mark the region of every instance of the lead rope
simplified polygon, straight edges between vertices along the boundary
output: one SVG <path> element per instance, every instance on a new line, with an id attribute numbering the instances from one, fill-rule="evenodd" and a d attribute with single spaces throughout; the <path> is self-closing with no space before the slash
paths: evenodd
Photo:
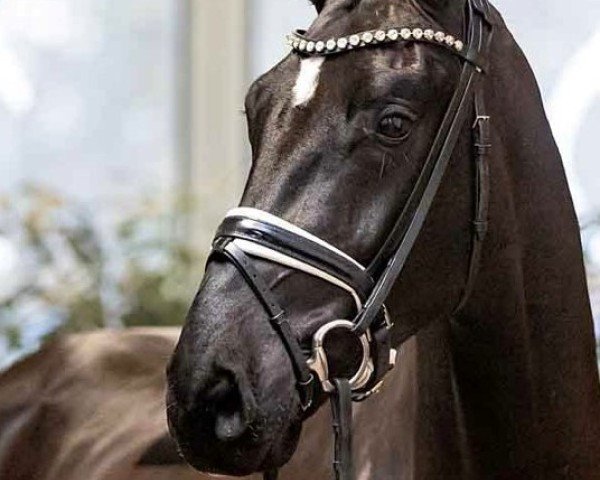
<path id="1" fill-rule="evenodd" d="M 354 471 L 352 449 L 352 395 L 350 383 L 348 379 L 336 379 L 332 381 L 335 389 L 330 398 L 331 405 L 333 430 L 335 439 L 334 444 L 334 462 L 333 462 L 336 480 L 354 480 Z"/>
<path id="2" fill-rule="evenodd" d="M 334 458 L 333 463 L 335 475 L 335 480 L 355 480 L 352 450 L 352 393 L 350 383 L 348 379 L 336 379 L 331 380 L 335 388 L 331 395 L 330 400 L 332 415 L 332 423 L 334 434 Z M 278 469 L 266 471 L 263 475 L 264 480 L 277 480 L 278 474 Z"/>

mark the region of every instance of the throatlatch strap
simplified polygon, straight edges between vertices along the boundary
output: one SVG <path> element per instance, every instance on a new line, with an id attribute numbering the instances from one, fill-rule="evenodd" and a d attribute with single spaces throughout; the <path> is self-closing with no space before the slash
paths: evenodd
<path id="1" fill-rule="evenodd" d="M 479 77 L 474 96 L 475 120 L 473 127 L 474 156 L 476 173 L 474 218 L 473 223 L 472 246 L 466 282 L 463 293 L 458 305 L 453 311 L 453 315 L 458 314 L 465 306 L 473 291 L 479 270 L 484 241 L 487 234 L 489 221 L 490 176 L 489 157 L 492 146 L 491 131 L 491 118 L 486 107 L 485 94 L 481 84 L 483 79 Z M 473 0 L 473 7 L 481 14 L 488 24 L 492 27 L 489 10 L 489 4 L 484 0 Z M 494 29 L 490 28 L 487 37 L 481 40 L 481 49 L 489 52 L 494 34 Z"/>
<path id="2" fill-rule="evenodd" d="M 463 309 L 470 297 L 474 288 L 480 264 L 483 247 L 483 243 L 487 233 L 488 225 L 490 186 L 490 178 L 488 157 L 492 146 L 491 141 L 490 123 L 491 119 L 486 113 L 483 91 L 479 88 L 475 95 L 475 108 L 476 118 L 473 128 L 475 169 L 476 169 L 474 218 L 472 226 L 472 245 L 466 283 L 461 299 L 453 314 L 454 316 Z"/>
<path id="3" fill-rule="evenodd" d="M 336 480 L 354 480 L 354 472 L 352 454 L 352 394 L 350 384 L 347 379 L 339 379 L 335 378 L 332 382 L 335 388 L 330 400 L 331 404 L 333 426 L 335 439 L 334 450 L 334 467 Z"/>

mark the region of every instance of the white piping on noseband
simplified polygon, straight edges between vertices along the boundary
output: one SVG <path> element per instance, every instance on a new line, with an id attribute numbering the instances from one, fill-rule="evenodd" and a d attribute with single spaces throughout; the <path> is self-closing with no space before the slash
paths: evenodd
<path id="1" fill-rule="evenodd" d="M 308 274 L 326 281 L 348 292 L 353 298 L 359 311 L 362 307 L 362 303 L 356 291 L 350 286 L 333 276 L 308 264 L 271 249 L 247 240 L 239 239 L 235 239 L 233 242 L 248 255 L 261 258 Z"/>
<path id="2" fill-rule="evenodd" d="M 309 264 L 259 244 L 244 239 L 235 239 L 234 243 L 242 250 L 249 255 L 273 262 L 308 274 L 321 279 L 344 290 L 352 296 L 356 304 L 357 310 L 361 309 L 363 305 L 359 295 L 351 286 L 337 278 Z M 337 255 L 347 259 L 364 271 L 365 267 L 340 250 L 321 239 L 294 225 L 265 211 L 246 207 L 240 207 L 231 210 L 226 214 L 226 218 L 233 217 L 243 217 L 271 224 L 314 242 L 328 249 Z"/>
<path id="3" fill-rule="evenodd" d="M 328 249 L 337 255 L 343 257 L 353 263 L 359 268 L 364 271 L 366 268 L 350 256 L 342 251 L 316 236 L 289 222 L 265 211 L 248 207 L 239 207 L 230 210 L 226 215 L 226 218 L 239 216 L 267 223 L 281 228 L 294 233 L 320 245 Z"/>

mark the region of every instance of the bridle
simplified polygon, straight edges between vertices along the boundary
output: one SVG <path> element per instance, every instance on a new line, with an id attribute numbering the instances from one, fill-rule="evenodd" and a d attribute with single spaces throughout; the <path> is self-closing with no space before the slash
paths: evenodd
<path id="1" fill-rule="evenodd" d="M 353 479 L 351 422 L 352 402 L 365 400 L 380 388 L 386 374 L 395 364 L 396 351 L 391 347 L 391 322 L 384 303 L 401 272 L 420 232 L 438 190 L 461 131 L 470 114 L 474 111 L 473 136 L 475 167 L 475 202 L 472 241 L 467 281 L 457 310 L 462 309 L 469 297 L 474 285 L 487 226 L 489 189 L 489 169 L 487 159 L 490 148 L 490 117 L 486 115 L 482 84 L 479 75 L 487 71 L 487 59 L 493 31 L 490 8 L 487 0 L 468 0 L 466 30 L 468 41 L 466 45 L 452 36 L 432 29 L 412 28 L 392 28 L 385 30 L 374 30 L 329 40 L 314 40 L 307 38 L 305 31 L 296 31 L 287 38 L 295 54 L 303 56 L 335 55 L 354 50 L 399 41 L 422 42 L 440 46 L 463 60 L 463 67 L 456 89 L 413 190 L 400 215 L 383 245 L 369 266 L 365 267 L 335 247 L 295 225 L 261 210 L 250 208 L 238 208 L 229 212 L 217 231 L 211 255 L 227 258 L 244 277 L 268 315 L 270 323 L 281 339 L 290 358 L 303 411 L 309 411 L 318 387 L 331 395 L 334 428 L 336 440 L 334 465 L 337 480 Z M 273 292 L 254 265 L 253 258 L 258 258 L 317 277 L 346 291 L 356 303 L 357 313 L 352 321 L 336 319 L 322 326 L 313 336 L 312 351 L 308 358 L 302 348 Z M 333 369 L 325 347 L 326 338 L 334 331 L 350 337 L 363 354 L 352 375 L 330 375 Z M 277 471 L 265 472 L 265 479 L 276 479 Z"/>

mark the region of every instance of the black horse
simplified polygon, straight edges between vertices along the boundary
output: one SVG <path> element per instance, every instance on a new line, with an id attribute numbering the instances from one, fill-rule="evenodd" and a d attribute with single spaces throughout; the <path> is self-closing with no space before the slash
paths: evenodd
<path id="1" fill-rule="evenodd" d="M 414 358 L 404 368 L 411 368 L 414 402 L 402 428 L 392 421 L 398 407 L 394 402 L 371 412 L 371 423 L 395 428 L 378 428 L 380 438 L 359 439 L 413 452 L 404 478 L 418 479 L 595 479 L 600 478 L 600 394 L 592 325 L 577 222 L 559 154 L 552 137 L 532 70 L 495 9 L 488 19 L 495 29 L 481 86 L 491 120 L 488 226 L 472 290 L 463 303 L 466 286 L 472 281 L 473 205 L 478 197 L 471 124 L 464 124 L 441 186 L 409 260 L 386 301 L 393 322 L 393 344 L 398 345 L 416 331 Z M 245 101 L 254 160 L 241 204 L 274 214 L 330 243 L 365 265 L 376 256 L 408 200 L 460 79 L 462 59 L 424 42 L 407 41 L 359 49 L 329 58 L 292 54 L 255 82 Z M 215 257 L 209 263 L 169 368 L 169 422 L 186 460 L 200 470 L 238 474 L 265 471 L 285 464 L 294 452 L 305 415 L 288 351 L 267 320 L 256 294 L 232 263 Z M 314 0 L 319 16 L 305 35 L 321 39 L 401 25 L 430 27 L 464 39 L 466 0 Z M 334 318 L 353 318 L 355 305 L 345 291 L 315 277 L 274 263 L 253 258 L 252 262 L 287 313 L 294 337 L 307 346 L 316 330 Z M 384 466 L 372 465 L 370 478 L 400 478 Z M 299 478 L 312 478 L 309 465 Z"/>

